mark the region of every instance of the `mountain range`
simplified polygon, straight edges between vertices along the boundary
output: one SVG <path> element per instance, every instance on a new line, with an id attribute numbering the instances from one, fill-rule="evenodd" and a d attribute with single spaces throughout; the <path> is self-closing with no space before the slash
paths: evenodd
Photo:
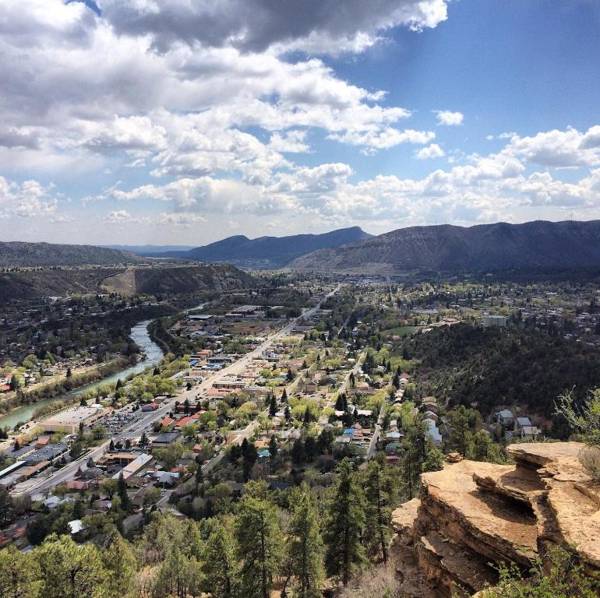
<path id="1" fill-rule="evenodd" d="M 101 246 L 121 251 L 131 253 L 141 256 L 151 256 L 168 252 L 183 252 L 188 251 L 194 248 L 194 246 L 188 245 L 152 245 L 149 244 L 145 245 L 105 245 Z"/>
<path id="2" fill-rule="evenodd" d="M 239 267 L 262 269 L 274 269 L 284 267 L 298 257 L 320 249 L 335 248 L 346 244 L 372 238 L 358 226 L 320 234 L 302 234 L 282 237 L 266 236 L 254 239 L 250 239 L 243 235 L 232 236 L 205 246 L 198 247 L 187 251 L 164 251 L 151 253 L 154 257 L 173 258 L 207 262 L 226 262 Z"/>
<path id="3" fill-rule="evenodd" d="M 521 224 L 496 223 L 466 227 L 443 225 L 402 228 L 374 237 L 357 227 L 342 229 L 319 235 L 305 234 L 282 237 L 262 237 L 253 239 L 240 235 L 189 250 L 156 251 L 143 247 L 146 262 L 148 255 L 173 260 L 199 261 L 209 263 L 226 263 L 247 268 L 266 269 L 288 268 L 296 271 L 386 275 L 419 272 L 437 272 L 442 273 L 519 271 L 523 273 L 566 270 L 600 269 L 600 221 L 570 221 L 558 222 L 535 221 Z M 139 263 L 142 259 L 127 246 L 128 251 L 106 247 L 15 242 L 0 242 L 0 268 L 96 265 L 122 267 Z"/>
<path id="4" fill-rule="evenodd" d="M 500 223 L 467 227 L 446 225 L 403 228 L 343 247 L 324 249 L 299 257 L 290 264 L 290 268 L 301 271 L 380 274 L 400 274 L 418 271 L 448 273 L 468 272 L 533 271 L 549 271 L 600 268 L 600 221 L 577 222 L 573 221 L 556 222 L 534 221 L 522 224 Z"/>

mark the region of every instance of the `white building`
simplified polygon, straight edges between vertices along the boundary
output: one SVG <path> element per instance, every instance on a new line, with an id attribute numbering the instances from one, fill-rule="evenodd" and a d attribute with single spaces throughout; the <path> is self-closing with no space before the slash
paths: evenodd
<path id="1" fill-rule="evenodd" d="M 41 425 L 46 432 L 64 432 L 70 434 L 77 433 L 80 425 L 89 426 L 94 423 L 104 415 L 105 409 L 98 405 L 86 407 L 80 406 L 64 410 L 42 421 Z"/>

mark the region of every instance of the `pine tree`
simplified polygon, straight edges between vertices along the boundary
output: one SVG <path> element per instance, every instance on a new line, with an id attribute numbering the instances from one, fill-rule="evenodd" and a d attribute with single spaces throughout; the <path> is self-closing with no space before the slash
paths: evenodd
<path id="1" fill-rule="evenodd" d="M 37 596 L 37 585 L 36 578 L 39 573 L 36 560 L 29 554 L 22 553 L 12 544 L 0 551 L 0 595 L 4 598 L 27 598 Z"/>
<path id="2" fill-rule="evenodd" d="M 103 549 L 100 553 L 103 564 L 108 573 L 106 585 L 109 596 L 121 596 L 123 597 L 132 596 L 133 592 L 133 588 L 134 576 L 136 568 L 136 560 L 133 552 L 129 544 L 124 540 L 120 534 L 115 531 L 109 538 L 109 545 Z"/>
<path id="3" fill-rule="evenodd" d="M 169 549 L 165 559 L 160 566 L 155 584 L 154 591 L 155 595 L 182 598 L 186 598 L 190 595 L 199 595 L 200 591 L 201 575 L 200 565 L 197 561 L 187 559 L 174 543 Z"/>
<path id="4" fill-rule="evenodd" d="M 352 464 L 348 459 L 344 459 L 338 467 L 337 482 L 328 506 L 327 524 L 325 529 L 326 561 L 327 570 L 330 575 L 340 577 L 344 585 L 348 584 L 351 576 L 365 561 L 365 551 L 362 545 L 362 537 L 365 524 L 364 499 L 363 493 L 354 473 Z"/>
<path id="5" fill-rule="evenodd" d="M 269 451 L 271 458 L 271 459 L 275 459 L 278 453 L 278 446 L 277 441 L 275 435 L 272 435 L 270 439 L 269 446 Z"/>
<path id="6" fill-rule="evenodd" d="M 35 555 L 40 567 L 40 577 L 42 582 L 39 594 L 45 598 L 80 598 L 84 596 L 88 598 L 102 598 L 107 595 L 105 586 L 107 574 L 101 559 L 99 551 L 93 544 L 77 545 L 70 537 L 51 535 L 36 551 Z"/>
<path id="7" fill-rule="evenodd" d="M 227 521 L 219 521 L 211 524 L 211 530 L 205 545 L 203 555 L 204 590 L 215 598 L 231 598 L 236 595 L 236 586 L 238 579 L 238 566 L 235 551 L 235 542 Z"/>
<path id="8" fill-rule="evenodd" d="M 242 562 L 240 574 L 241 594 L 246 598 L 268 598 L 273 584 L 273 578 L 278 572 L 281 562 L 282 536 L 274 506 L 266 500 L 248 496 L 241 501 L 236 524 L 236 534 L 239 560 Z"/>
<path id="9" fill-rule="evenodd" d="M 312 415 L 309 408 L 307 406 L 304 413 L 303 420 L 303 424 L 304 426 L 308 426 L 312 420 Z"/>
<path id="10" fill-rule="evenodd" d="M 281 400 L 282 403 L 287 403 L 288 399 L 287 390 L 284 388 L 282 393 Z"/>
<path id="11" fill-rule="evenodd" d="M 204 478 L 202 468 L 202 464 L 198 461 L 196 465 L 195 476 L 196 492 L 198 495 L 202 495 L 201 491 L 201 487 L 202 487 L 204 482 Z"/>
<path id="12" fill-rule="evenodd" d="M 323 565 L 324 551 L 323 542 L 320 531 L 318 514 L 313 495 L 305 483 L 299 488 L 294 490 L 290 497 L 291 520 L 289 525 L 286 544 L 287 548 L 287 569 L 289 573 L 293 577 L 294 595 L 300 598 L 317 598 L 322 595 L 319 590 L 324 578 L 324 570 Z"/>
<path id="13" fill-rule="evenodd" d="M 402 445 L 403 449 L 400 470 L 400 483 L 402 498 L 407 500 L 411 499 L 416 495 L 419 485 L 419 477 L 422 472 L 422 465 L 425 459 L 425 444 L 424 431 L 419 421 L 416 425 L 412 426 L 406 430 L 404 439 Z"/>
<path id="14" fill-rule="evenodd" d="M 346 409 L 347 405 L 347 401 L 346 394 L 344 393 L 339 393 L 336 399 L 335 406 L 335 410 L 339 411 L 343 411 Z"/>
<path id="15" fill-rule="evenodd" d="M 270 417 L 274 417 L 276 415 L 277 411 L 277 403 L 274 394 L 270 394 L 269 401 L 269 413 Z"/>
<path id="16" fill-rule="evenodd" d="M 291 454 L 292 461 L 294 465 L 302 465 L 305 460 L 305 455 L 304 444 L 301 439 L 296 439 L 292 445 Z"/>
<path id="17" fill-rule="evenodd" d="M 243 471 L 244 481 L 246 482 L 249 480 L 251 471 L 258 458 L 257 451 L 254 444 L 249 442 L 245 439 L 244 439 L 241 446 L 242 460 Z"/>
<path id="18" fill-rule="evenodd" d="M 375 460 L 370 462 L 367 468 L 365 480 L 366 516 L 365 542 L 371 554 L 377 558 L 381 558 L 385 564 L 388 559 L 388 545 L 391 534 L 391 509 L 393 502 L 393 484 L 384 464 Z"/>
<path id="19" fill-rule="evenodd" d="M 14 512 L 14 507 L 12 498 L 7 490 L 2 486 L 0 486 L 0 528 L 5 526 L 12 521 Z"/>
<path id="20" fill-rule="evenodd" d="M 127 486 L 122 473 L 120 473 L 118 480 L 117 493 L 120 500 L 121 508 L 127 513 L 131 508 L 131 502 L 128 495 L 127 490 Z"/>

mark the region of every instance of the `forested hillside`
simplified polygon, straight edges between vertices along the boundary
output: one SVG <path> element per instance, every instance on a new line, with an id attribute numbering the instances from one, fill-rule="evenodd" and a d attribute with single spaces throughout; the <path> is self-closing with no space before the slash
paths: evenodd
<path id="1" fill-rule="evenodd" d="M 292 268 L 306 271 L 351 272 L 374 274 L 395 274 L 413 271 L 442 272 L 490 272 L 507 271 L 530 272 L 585 269 L 600 269 L 600 221 L 577 222 L 573 221 L 557 222 L 535 221 L 522 224 L 499 223 L 465 227 L 446 225 L 402 228 L 367 240 L 339 248 L 322 250 L 299 258 L 291 264 Z"/>
<path id="2" fill-rule="evenodd" d="M 554 402 L 558 395 L 573 388 L 578 397 L 584 397 L 589 389 L 600 385 L 600 355 L 594 348 L 570 340 L 529 329 L 488 329 L 462 324 L 457 326 L 437 328 L 426 334 L 419 334 L 406 341 L 405 350 L 408 355 L 419 362 L 418 370 L 425 387 L 439 398 L 448 400 L 452 404 L 477 404 L 479 410 L 486 415 L 499 405 L 521 405 L 538 414 L 550 416 L 553 412 Z"/>
<path id="3" fill-rule="evenodd" d="M 135 255 L 114 249 L 87 245 L 73 245 L 42 243 L 14 242 L 0 242 L 0 267 L 9 268 L 18 267 L 55 266 L 102 265 L 112 265 L 133 263 L 139 260 Z"/>

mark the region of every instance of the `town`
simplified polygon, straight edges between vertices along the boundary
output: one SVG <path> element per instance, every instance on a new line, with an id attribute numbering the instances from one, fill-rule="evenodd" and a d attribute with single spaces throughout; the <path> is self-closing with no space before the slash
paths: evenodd
<path id="1" fill-rule="evenodd" d="M 127 539 L 140 536 L 156 511 L 200 521 L 228 514 L 244 496 L 247 483 L 261 480 L 269 491 L 285 495 L 304 483 L 320 496 L 331 490 L 339 464 L 348 459 L 363 468 L 370 462 L 383 464 L 399 481 L 404 499 L 417 497 L 420 471 L 439 469 L 444 460 L 471 459 L 506 464 L 506 445 L 555 438 L 564 433 L 557 421 L 529 400 L 525 386 L 521 397 L 499 396 L 466 403 L 459 399 L 461 389 L 444 366 L 452 367 L 452 356 L 443 355 L 443 345 L 467 338 L 476 346 L 485 341 L 490 353 L 507 343 L 521 343 L 523 336 L 541 343 L 565 342 L 574 360 L 587 359 L 598 343 L 598 290 L 591 284 L 573 285 L 463 282 L 438 284 L 372 278 L 324 279 L 313 281 L 295 275 L 279 285 L 191 299 L 192 308 L 160 308 L 165 315 L 144 322 L 149 344 L 159 343 L 167 352 L 153 363 L 142 360 L 131 375 L 85 385 L 66 400 L 61 396 L 31 414 L 31 418 L 2 430 L 0 487 L 7 510 L 0 533 L 1 546 L 27 547 L 40 544 L 52 533 L 67 533 L 76 543 L 88 542 L 114 523 Z M 5 356 L 6 387 L 15 376 L 22 376 L 24 390 L 39 366 L 26 356 L 13 372 Z M 115 296 L 90 300 L 109 302 L 118 313 L 131 310 L 131 299 Z M 81 353 L 59 357 L 58 362 L 75 370 Z M 132 309 L 157 309 L 156 298 L 147 297 Z M 57 298 L 47 308 L 65 310 Z M 555 398 L 569 387 L 551 389 Z M 129 339 L 133 355 L 141 350 Z M 94 310 L 83 321 L 96 319 Z"/>

